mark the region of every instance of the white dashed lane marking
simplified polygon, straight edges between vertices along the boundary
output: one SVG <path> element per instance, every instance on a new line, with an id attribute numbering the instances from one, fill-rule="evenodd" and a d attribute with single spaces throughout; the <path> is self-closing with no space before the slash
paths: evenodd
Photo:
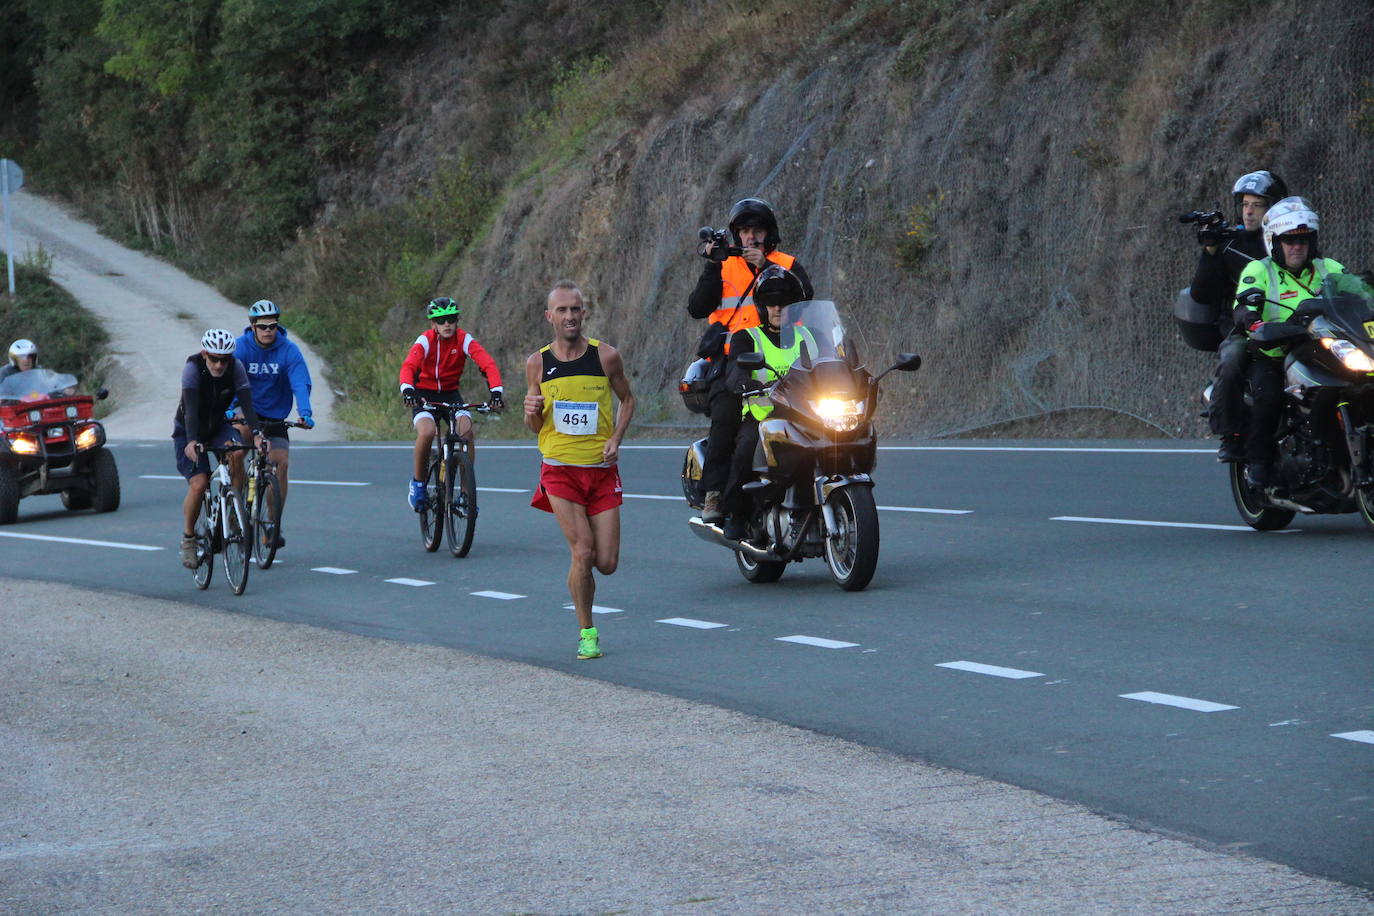
<path id="1" fill-rule="evenodd" d="M 410 578 L 400 577 L 383 580 L 389 583 L 408 586 L 417 587 L 428 586 L 436 584 L 435 582 Z"/>
<path id="2" fill-rule="evenodd" d="M 824 648 L 837 649 L 855 647 L 860 644 L 802 635 L 793 635 L 784 637 L 779 637 L 775 640 Z"/>
<path id="3" fill-rule="evenodd" d="M 1118 695 L 1122 698 L 1137 700 L 1150 703 L 1169 706 L 1201 712 L 1213 712 L 1237 709 L 1240 707 L 1203 700 L 1148 691 L 1135 693 Z"/>
<path id="4" fill-rule="evenodd" d="M 1020 679 L 1040 677 L 1044 676 L 1042 673 L 984 664 L 970 661 L 962 660 L 936 664 L 937 667 L 947 668 L 1010 679 Z"/>
<path id="5" fill-rule="evenodd" d="M 657 620 L 656 622 L 677 626 L 700 629 L 711 629 L 720 628 L 728 626 L 727 624 L 684 618 L 676 617 Z"/>
<path id="6" fill-rule="evenodd" d="M 343 575 L 356 574 L 357 570 L 326 566 L 320 567 L 312 568 L 312 571 L 335 575 Z"/>
<path id="7" fill-rule="evenodd" d="M 515 600 L 524 598 L 528 596 L 518 594 L 499 591 L 484 590 L 480 591 L 470 592 L 472 596 L 496 599 L 499 600 Z"/>
<path id="8" fill-rule="evenodd" d="M 4 537 L 75 544 L 141 551 L 158 551 L 166 548 L 155 546 L 98 540 L 31 534 L 0 532 L 0 537 Z"/>
<path id="9" fill-rule="evenodd" d="M 624 613 L 623 609 L 593 605 L 592 610 L 593 614 L 615 614 Z M 565 610 L 573 610 L 575 605 L 567 603 L 562 606 Z"/>
<path id="10" fill-rule="evenodd" d="M 1349 732 L 1332 734 L 1331 737 L 1337 738 L 1374 745 L 1374 731 L 1368 730 L 1361 730 Z"/>

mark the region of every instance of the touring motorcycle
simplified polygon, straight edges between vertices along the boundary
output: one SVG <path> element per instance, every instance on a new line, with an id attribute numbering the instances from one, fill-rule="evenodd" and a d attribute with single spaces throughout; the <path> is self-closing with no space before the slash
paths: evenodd
<path id="1" fill-rule="evenodd" d="M 1289 524 L 1296 514 L 1359 512 L 1366 526 L 1374 532 L 1374 342 L 1374 289 L 1356 275 L 1330 274 L 1314 297 L 1301 302 L 1285 322 L 1264 322 L 1251 336 L 1266 347 L 1285 345 L 1285 378 L 1281 417 L 1276 435 L 1276 462 L 1273 483 L 1262 488 L 1248 483 L 1241 463 L 1230 464 L 1230 482 L 1235 503 L 1244 522 L 1257 530 L 1278 530 Z"/>
<path id="2" fill-rule="evenodd" d="M 77 377 L 40 367 L 12 374 L 0 382 L 0 525 L 15 522 L 20 499 L 32 495 L 58 493 L 69 511 L 92 508 L 99 513 L 117 510 L 120 499 L 119 477 L 114 457 L 105 447 L 106 437 L 102 424 L 92 418 L 94 401 L 108 396 L 105 388 L 92 395 L 77 393 Z"/>
<path id="3" fill-rule="evenodd" d="M 739 570 L 748 581 L 758 583 L 778 581 L 789 563 L 823 556 L 837 585 L 850 592 L 864 589 L 873 577 L 879 554 L 879 524 L 873 493 L 877 438 L 873 423 L 881 379 L 893 370 L 912 371 L 920 367 L 919 355 L 900 353 L 896 364 L 875 377 L 861 364 L 855 342 L 846 335 L 839 311 L 832 301 L 814 300 L 789 305 L 783 314 L 781 347 L 790 349 L 795 335 L 802 334 L 801 353 L 785 375 L 762 386 L 772 403 L 772 414 L 759 423 L 759 442 L 753 462 L 757 478 L 742 487 L 748 498 L 747 536 L 738 541 L 725 538 L 722 526 L 703 522 L 699 516 L 689 519 L 691 530 L 701 538 L 733 550 Z M 681 477 L 684 494 L 690 507 L 701 510 L 705 496 L 701 483 L 707 439 L 701 439 L 688 446 Z M 737 356 L 738 365 L 752 372 L 766 368 L 762 353 L 750 353 Z"/>

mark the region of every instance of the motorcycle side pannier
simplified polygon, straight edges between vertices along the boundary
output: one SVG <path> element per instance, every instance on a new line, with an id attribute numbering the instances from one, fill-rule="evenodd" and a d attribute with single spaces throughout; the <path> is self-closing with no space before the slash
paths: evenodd
<path id="1" fill-rule="evenodd" d="M 1208 305 L 1197 301 L 1192 295 L 1190 287 L 1180 290 L 1174 305 L 1174 316 L 1181 336 L 1185 344 L 1194 349 L 1202 351 L 1215 352 L 1224 338 L 1217 324 L 1222 310 L 1218 305 Z"/>

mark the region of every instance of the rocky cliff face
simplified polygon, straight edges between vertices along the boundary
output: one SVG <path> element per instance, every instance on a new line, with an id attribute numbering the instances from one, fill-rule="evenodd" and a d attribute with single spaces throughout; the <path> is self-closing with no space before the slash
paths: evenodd
<path id="1" fill-rule="evenodd" d="M 1182 345 L 1169 317 L 1173 294 L 1190 280 L 1197 246 L 1175 217 L 1193 207 L 1232 209 L 1228 189 L 1235 176 L 1261 166 L 1276 170 L 1322 211 L 1324 251 L 1356 269 L 1374 263 L 1374 182 L 1368 166 L 1374 125 L 1374 14 L 1367 5 L 1332 1 L 1308 5 L 1252 3 L 1230 12 L 1214 5 L 1175 3 L 1108 14 L 1089 4 L 1038 4 L 1057 20 L 1020 19 L 1009 4 L 983 4 L 977 15 L 946 10 L 916 18 L 794 35 L 752 67 L 747 43 L 690 73 L 663 104 L 634 118 L 617 109 L 615 81 L 651 68 L 653 54 L 633 47 L 581 89 L 605 105 L 562 128 L 584 132 L 575 146 L 553 151 L 547 136 L 495 153 L 507 167 L 525 172 L 508 181 L 488 232 L 444 273 L 440 286 L 477 300 L 472 326 L 511 368 L 547 335 L 539 317 L 544 290 L 564 275 L 582 284 L 594 307 L 593 332 L 622 346 L 642 393 L 663 392 L 658 419 L 683 417 L 670 390 L 701 328 L 685 314 L 685 299 L 703 262 L 692 253 L 698 226 L 721 223 L 732 200 L 754 194 L 772 201 L 781 217 L 783 246 L 809 269 L 820 295 L 840 301 L 858 321 L 865 358 L 875 367 L 908 348 L 927 357 L 919 376 L 892 383 L 883 418 L 889 430 L 935 434 L 1072 406 L 1093 405 L 1133 414 L 1169 433 L 1199 434 L 1194 395 L 1211 363 Z M 415 67 L 408 94 L 429 104 L 411 107 L 393 135 L 404 139 L 383 157 L 394 180 L 369 189 L 379 199 L 400 193 L 454 138 L 480 132 L 491 106 L 470 103 L 482 65 L 471 48 L 464 65 Z M 648 24 L 631 42 L 693 41 L 672 22 Z M 817 23 L 824 4 L 804 11 Z"/>

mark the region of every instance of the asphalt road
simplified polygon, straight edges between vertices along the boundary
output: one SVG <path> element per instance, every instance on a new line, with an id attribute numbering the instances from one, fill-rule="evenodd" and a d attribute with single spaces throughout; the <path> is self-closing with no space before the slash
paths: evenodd
<path id="1" fill-rule="evenodd" d="M 1374 541 L 1355 516 L 1299 519 L 1290 533 L 1259 534 L 1240 527 L 1222 473 L 1205 444 L 944 443 L 883 450 L 876 476 L 884 541 L 878 573 L 865 593 L 843 594 L 818 560 L 792 566 L 776 585 L 749 585 L 727 552 L 690 535 L 677 481 L 681 445 L 627 447 L 621 467 L 627 494 L 621 568 L 597 593 L 605 659 L 575 662 L 575 624 L 565 602 L 566 549 L 550 517 L 527 507 L 537 459 L 531 447 L 484 443 L 477 462 L 483 514 L 469 558 L 424 553 L 404 498 L 409 445 L 319 445 L 299 436 L 279 567 L 253 573 L 245 596 L 232 597 L 219 569 L 208 592 L 198 592 L 174 556 L 182 483 L 175 477 L 170 442 L 116 444 L 125 502 L 114 515 L 66 514 L 55 496 L 24 500 L 18 524 L 0 530 L 0 574 L 124 591 L 406 641 L 457 647 L 737 709 L 1045 792 L 1133 822 L 1234 848 L 1364 887 L 1374 887 L 1374 626 L 1361 582 Z"/>

